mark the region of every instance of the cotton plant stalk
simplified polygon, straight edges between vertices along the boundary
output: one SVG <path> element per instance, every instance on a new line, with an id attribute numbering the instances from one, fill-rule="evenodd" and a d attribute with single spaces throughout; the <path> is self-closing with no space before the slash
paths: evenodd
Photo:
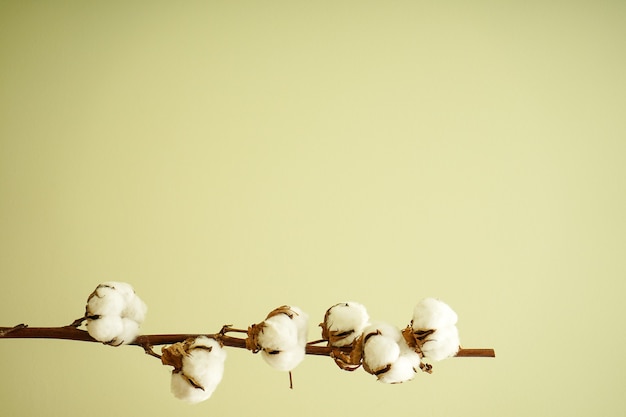
<path id="1" fill-rule="evenodd" d="M 24 324 L 8 327 L 0 327 L 0 338 L 35 338 L 98 342 L 111 346 L 134 345 L 142 347 L 147 354 L 159 358 L 164 365 L 173 367 L 170 384 L 171 391 L 175 397 L 189 403 L 198 403 L 210 398 L 222 379 L 226 354 L 224 347 L 244 348 L 261 355 L 270 366 L 281 371 L 288 371 L 291 379 L 291 371 L 300 364 L 306 355 L 330 356 L 342 370 L 353 371 L 361 367 L 383 383 L 396 384 L 412 380 L 419 370 L 432 373 L 432 365 L 427 362 L 445 359 L 452 356 L 463 357 L 495 357 L 494 349 L 460 349 L 457 326 L 457 315 L 446 303 L 433 298 L 422 299 L 414 308 L 411 323 L 402 331 L 387 322 L 371 322 L 366 307 L 354 301 L 338 303 L 328 309 L 321 324 L 322 340 L 307 343 L 308 315 L 297 307 L 285 305 L 271 311 L 263 321 L 242 330 L 226 325 L 216 334 L 172 334 L 138 335 L 140 325 L 144 321 L 147 310 L 145 303 L 139 298 L 130 284 L 112 281 L 100 284 L 88 297 L 84 315 L 67 326 L 57 327 L 30 327 Z M 227 335 L 234 332 L 247 334 L 245 339 Z M 158 355 L 152 348 L 159 345 L 166 345 Z M 87 330 L 79 329 L 85 323 Z M 327 346 L 319 346 L 324 341 Z"/>

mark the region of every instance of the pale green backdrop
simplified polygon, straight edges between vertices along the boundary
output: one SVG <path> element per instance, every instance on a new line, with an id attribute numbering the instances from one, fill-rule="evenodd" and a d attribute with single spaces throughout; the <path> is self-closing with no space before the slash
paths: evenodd
<path id="1" fill-rule="evenodd" d="M 457 310 L 463 346 L 496 348 L 497 359 L 449 359 L 407 384 L 386 387 L 364 372 L 343 373 L 328 358 L 310 357 L 294 372 L 295 390 L 289 390 L 287 377 L 246 351 L 229 349 L 224 380 L 209 401 L 192 407 L 170 396 L 168 370 L 136 347 L 117 348 L 80 342 L 0 340 L 0 413 L 4 416 L 246 415 L 269 416 L 623 416 L 626 412 L 624 297 L 626 277 L 626 1 L 458 1 L 245 1 L 167 2 L 1 1 L 0 15 L 0 325 L 63 326 L 82 314 L 87 296 L 102 280 L 128 280 L 150 307 L 143 333 L 214 332 L 227 323 L 243 327 L 263 319 L 268 310 L 285 303 L 299 306 L 311 315 L 310 339 L 319 338 L 318 324 L 329 305 L 349 299 L 366 304 L 372 317 L 406 326 L 414 304 L 425 295 L 442 298 Z"/>

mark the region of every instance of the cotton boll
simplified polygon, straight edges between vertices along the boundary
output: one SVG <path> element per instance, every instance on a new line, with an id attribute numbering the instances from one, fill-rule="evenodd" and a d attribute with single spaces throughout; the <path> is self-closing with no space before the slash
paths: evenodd
<path id="1" fill-rule="evenodd" d="M 168 352 L 182 358 L 182 365 L 180 369 L 176 369 L 172 372 L 171 383 L 171 390 L 175 397 L 190 403 L 197 403 L 208 399 L 222 380 L 226 353 L 217 340 L 203 336 L 199 336 L 194 340 L 189 340 L 175 349 Z M 166 363 L 172 365 L 172 361 Z"/>
<path id="2" fill-rule="evenodd" d="M 147 310 L 147 306 L 137 295 L 133 293 L 132 297 L 128 298 L 126 305 L 122 313 L 122 317 L 127 317 L 135 321 L 140 324 L 144 321 Z"/>
<path id="3" fill-rule="evenodd" d="M 124 282 L 111 281 L 100 284 L 100 286 L 112 288 L 121 295 L 127 300 L 131 299 L 135 294 L 133 287 L 129 284 Z"/>
<path id="4" fill-rule="evenodd" d="M 381 334 L 386 337 L 392 339 L 390 340 L 398 341 L 402 339 L 402 335 L 400 330 L 396 327 L 388 323 L 382 322 L 375 322 L 364 328 L 363 334 L 367 335 L 373 333 L 377 333 Z"/>
<path id="5" fill-rule="evenodd" d="M 226 357 L 226 353 L 216 340 L 202 336 L 196 339 L 196 343 L 192 344 L 190 348 L 187 356 L 183 357 L 183 373 L 193 380 L 205 390 L 210 396 L 222 379 L 224 368 L 224 362 Z"/>
<path id="6" fill-rule="evenodd" d="M 297 307 L 284 305 L 271 311 L 263 322 L 251 325 L 248 329 L 248 337 L 246 341 L 246 347 L 255 353 L 260 351 L 265 361 L 271 366 L 279 370 L 289 371 L 296 367 L 304 358 L 306 348 L 308 328 L 308 315 Z"/>
<path id="7" fill-rule="evenodd" d="M 177 398 L 191 404 L 195 404 L 207 400 L 213 393 L 208 393 L 204 390 L 193 386 L 183 373 L 173 371 L 171 377 L 170 389 L 173 395 Z"/>
<path id="8" fill-rule="evenodd" d="M 359 337 L 363 332 L 364 328 L 370 319 L 365 307 L 361 304 L 354 302 L 346 302 L 337 304 L 330 308 L 327 312 L 323 326 L 329 333 L 327 336 L 331 345 L 338 347 L 347 346 L 353 343 L 355 339 Z"/>
<path id="9" fill-rule="evenodd" d="M 90 335 L 101 342 L 117 346 L 130 343 L 137 337 L 140 325 L 144 320 L 147 309 L 145 304 L 135 293 L 131 285 L 121 282 L 110 281 L 100 284 L 87 300 L 86 312 L 87 328 Z"/>
<path id="10" fill-rule="evenodd" d="M 101 283 L 90 296 L 87 302 L 86 311 L 86 317 L 95 316 L 112 315 L 121 316 L 126 304 L 125 297 L 113 287 Z"/>
<path id="11" fill-rule="evenodd" d="M 298 345 L 300 338 L 299 330 L 295 321 L 285 314 L 279 314 L 266 319 L 263 323 L 262 331 L 259 334 L 257 340 L 262 349 L 270 351 L 277 351 L 288 350 Z"/>
<path id="12" fill-rule="evenodd" d="M 363 351 L 363 361 L 364 369 L 370 373 L 375 374 L 394 363 L 398 359 L 400 352 L 400 348 L 396 340 L 393 339 L 382 334 L 374 333 L 370 333 L 365 336 Z"/>
<path id="13" fill-rule="evenodd" d="M 413 316 L 413 322 L 412 326 L 414 330 L 435 329 L 456 324 L 458 317 L 457 315 L 450 306 L 443 302 L 434 298 L 427 298 L 422 300 L 415 306 Z"/>
<path id="14" fill-rule="evenodd" d="M 378 376 L 378 380 L 383 383 L 394 384 L 401 383 L 412 380 L 415 376 L 420 364 L 420 358 L 418 354 L 414 352 L 407 352 L 407 353 L 400 355 L 397 360 L 393 363 L 388 371 L 383 373 Z"/>
<path id="15" fill-rule="evenodd" d="M 308 315 L 299 308 L 294 306 L 290 306 L 291 310 L 295 313 L 291 318 L 295 325 L 297 330 L 297 337 L 298 345 L 302 346 L 306 345 L 308 332 Z"/>
<path id="16" fill-rule="evenodd" d="M 113 316 L 103 316 L 97 319 L 87 319 L 87 330 L 90 336 L 103 343 L 115 343 L 118 337 L 124 333 L 124 324 L 121 317 Z"/>
<path id="17" fill-rule="evenodd" d="M 131 319 L 126 318 L 122 318 L 123 330 L 116 336 L 114 341 L 111 344 L 115 346 L 123 345 L 131 343 L 135 340 L 139 332 L 139 324 Z"/>
<path id="18" fill-rule="evenodd" d="M 442 360 L 453 356 L 458 352 L 460 343 L 458 332 L 456 326 L 446 326 L 438 329 L 432 334 L 427 337 L 421 348 L 424 357 L 436 361 Z"/>
<path id="19" fill-rule="evenodd" d="M 261 354 L 263 358 L 271 367 L 280 371 L 290 371 L 297 367 L 302 362 L 305 357 L 305 346 L 295 346 L 286 350 L 279 351 L 273 350 L 262 350 Z"/>

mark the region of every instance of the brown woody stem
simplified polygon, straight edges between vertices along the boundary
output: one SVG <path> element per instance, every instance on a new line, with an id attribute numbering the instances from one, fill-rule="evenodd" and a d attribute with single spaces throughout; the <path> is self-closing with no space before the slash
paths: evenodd
<path id="1" fill-rule="evenodd" d="M 87 331 L 79 329 L 73 326 L 74 322 L 72 325 L 60 327 L 29 327 L 23 324 L 11 327 L 0 327 L 0 339 L 52 339 L 69 340 L 91 342 L 98 342 L 89 335 Z M 236 348 L 246 348 L 246 339 L 228 336 L 220 332 L 216 334 L 168 334 L 140 335 L 130 344 L 142 347 L 149 355 L 159 357 L 152 350 L 152 346 L 172 344 L 185 341 L 186 339 L 203 335 L 219 339 L 224 346 Z M 459 357 L 495 357 L 495 353 L 493 349 L 467 349 L 461 348 L 456 356 Z M 306 347 L 306 354 L 321 356 L 330 356 L 332 348 L 325 346 L 317 346 L 308 344 Z"/>

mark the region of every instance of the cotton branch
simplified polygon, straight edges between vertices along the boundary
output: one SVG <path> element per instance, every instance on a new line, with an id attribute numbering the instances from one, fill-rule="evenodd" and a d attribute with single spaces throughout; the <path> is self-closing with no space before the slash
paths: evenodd
<path id="1" fill-rule="evenodd" d="M 51 339 L 93 342 L 100 343 L 89 335 L 87 331 L 76 328 L 74 324 L 61 327 L 29 327 L 23 324 L 11 327 L 0 327 L 0 339 Z M 224 333 L 230 331 L 227 325 L 220 332 L 213 334 L 165 334 L 141 335 L 129 344 L 139 346 L 147 350 L 154 346 L 174 344 L 202 335 L 219 340 L 224 346 L 246 349 L 246 339 L 228 336 Z M 460 348 L 455 357 L 495 357 L 495 351 L 491 349 L 472 349 Z M 337 348 L 307 344 L 306 349 L 306 355 L 329 356 Z"/>

